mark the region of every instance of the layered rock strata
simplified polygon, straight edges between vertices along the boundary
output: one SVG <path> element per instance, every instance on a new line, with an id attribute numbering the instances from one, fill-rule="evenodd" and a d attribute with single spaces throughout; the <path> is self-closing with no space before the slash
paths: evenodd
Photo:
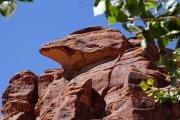
<path id="1" fill-rule="evenodd" d="M 145 48 L 141 47 L 141 38 L 136 38 L 126 39 L 119 31 L 112 29 L 95 26 L 83 29 L 75 32 L 64 38 L 44 44 L 40 49 L 40 53 L 56 61 L 64 67 L 60 69 L 47 69 L 44 73 L 37 77 L 31 71 L 23 71 L 15 75 L 11 80 L 3 95 L 3 105 L 2 110 L 3 116 L 3 120 L 89 120 L 93 119 L 106 120 L 176 120 L 180 119 L 180 104 L 156 104 L 153 98 L 149 97 L 140 89 L 139 84 L 141 81 L 152 77 L 155 81 L 155 86 L 160 88 L 168 86 L 170 84 L 167 78 L 167 72 L 164 67 L 158 67 L 156 63 L 159 58 L 159 53 L 157 48 L 153 45 L 149 45 Z"/>
<path id="2" fill-rule="evenodd" d="M 2 97 L 2 103 L 3 105 L 2 110 L 3 116 L 3 120 L 35 120 L 34 110 L 35 104 L 36 104 L 38 99 L 37 86 L 37 78 L 35 74 L 30 71 L 21 71 L 13 76 L 8 85 Z"/>

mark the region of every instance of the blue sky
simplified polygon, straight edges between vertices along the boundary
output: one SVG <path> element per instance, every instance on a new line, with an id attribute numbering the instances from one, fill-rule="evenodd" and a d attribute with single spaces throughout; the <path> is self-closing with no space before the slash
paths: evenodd
<path id="1" fill-rule="evenodd" d="M 1 96 L 7 85 L 12 75 L 21 70 L 25 70 L 27 69 L 32 71 L 38 75 L 42 73 L 45 69 L 50 68 L 56 68 L 61 67 L 57 63 L 48 58 L 44 57 L 39 53 L 39 49 L 42 44 L 62 37 L 76 30 L 89 26 L 95 25 L 108 26 L 106 20 L 104 16 L 94 17 L 92 9 L 93 5 L 93 0 L 52 0 L 35 0 L 34 3 L 18 3 L 18 7 L 14 15 L 7 19 L 0 16 L 0 32 L 1 36 L 0 37 L 1 41 L 0 52 L 1 57 L 0 58 L 0 96 Z M 109 27 L 120 28 L 119 24 L 117 24 Z M 1 102 L 0 107 L 1 109 Z"/>
<path id="2" fill-rule="evenodd" d="M 61 67 L 57 63 L 48 58 L 44 57 L 39 53 L 39 49 L 42 44 L 62 37 L 69 34 L 75 30 L 85 27 L 95 25 L 100 25 L 107 26 L 106 21 L 104 17 L 94 17 L 92 9 L 93 4 L 93 0 L 88 0 L 89 2 L 82 0 L 38 0 L 33 3 L 19 3 L 16 11 L 14 15 L 7 19 L 0 16 L 0 32 L 1 36 L 0 57 L 0 96 L 1 96 L 7 85 L 12 75 L 21 70 L 27 70 L 25 69 L 31 70 L 38 75 L 42 73 L 45 69 L 50 68 L 54 68 Z M 1 107 L 1 101 L 0 103 L 0 109 Z"/>

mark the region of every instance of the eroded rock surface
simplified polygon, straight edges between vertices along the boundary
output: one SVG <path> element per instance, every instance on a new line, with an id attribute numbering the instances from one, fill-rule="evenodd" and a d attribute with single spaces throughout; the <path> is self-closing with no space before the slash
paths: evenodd
<path id="1" fill-rule="evenodd" d="M 32 72 L 24 72 L 18 73 L 22 77 L 13 77 L 3 96 L 3 107 L 2 109 L 4 120 L 24 120 L 25 116 L 29 120 L 90 120 L 94 119 L 103 120 L 176 120 L 180 119 L 180 103 L 174 104 L 161 104 L 155 103 L 154 99 L 146 95 L 138 86 L 141 81 L 150 78 L 155 79 L 155 87 L 167 87 L 170 83 L 167 79 L 167 72 L 165 66 L 158 67 L 156 63 L 159 58 L 159 53 L 157 48 L 153 45 L 149 45 L 145 48 L 141 47 L 141 38 L 136 38 L 126 39 L 121 33 L 116 30 L 96 26 L 83 29 L 75 32 L 64 38 L 51 42 L 47 43 L 41 47 L 40 52 L 43 55 L 53 59 L 62 65 L 64 69 L 49 69 L 47 70 L 37 78 Z M 14 103 L 16 110 L 11 110 L 13 105 L 10 103 Z M 32 81 L 33 77 L 33 84 L 27 83 L 25 81 Z M 27 90 L 32 94 L 25 94 Z M 23 103 L 21 107 L 19 109 L 19 103 Z M 28 105 L 32 105 L 29 109 Z"/>
<path id="2" fill-rule="evenodd" d="M 43 74 L 41 74 L 38 78 L 38 91 L 39 99 L 41 99 L 45 92 L 47 87 L 48 87 L 49 84 L 53 82 L 53 81 L 58 79 L 61 78 L 62 74 L 64 70 L 62 69 L 48 69 L 46 70 L 45 70 Z"/>
<path id="3" fill-rule="evenodd" d="M 128 41 L 126 41 L 126 38 L 118 31 L 114 29 L 98 27 L 91 27 L 75 32 L 68 36 L 64 38 L 48 43 L 45 44 L 41 47 L 40 52 L 43 55 L 51 58 L 58 62 L 62 65 L 65 70 L 68 69 L 74 69 L 78 70 L 82 67 L 87 65 L 98 61 L 118 54 L 122 54 L 124 50 L 130 47 L 130 45 Z"/>
<path id="4" fill-rule="evenodd" d="M 3 106 L 2 109 L 3 116 L 3 120 L 35 120 L 34 109 L 34 107 L 36 103 L 38 98 L 37 91 L 37 78 L 35 74 L 30 71 L 21 71 L 13 76 L 8 85 L 2 97 Z"/>

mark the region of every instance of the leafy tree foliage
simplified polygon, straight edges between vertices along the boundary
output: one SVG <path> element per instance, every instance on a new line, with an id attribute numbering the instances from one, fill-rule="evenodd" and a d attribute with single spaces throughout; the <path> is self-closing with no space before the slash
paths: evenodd
<path id="1" fill-rule="evenodd" d="M 142 81 L 139 86 L 147 93 L 149 97 L 152 96 L 154 97 L 155 101 L 162 103 L 163 102 L 169 101 L 174 103 L 180 100 L 180 43 L 180 0 L 95 0 L 94 5 L 93 11 L 95 16 L 104 14 L 107 19 L 108 23 L 111 24 L 118 22 L 123 26 L 123 28 L 130 32 L 135 34 L 137 37 L 141 37 L 145 39 L 141 43 L 142 47 L 146 47 L 148 43 L 149 44 L 153 44 L 158 46 L 161 56 L 159 62 L 161 64 L 166 65 L 169 73 L 169 79 L 172 84 L 166 88 L 159 89 L 154 87 L 154 80 L 151 78 Z M 169 42 L 174 40 L 178 41 L 177 42 L 175 51 L 171 57 L 166 54 L 163 54 L 163 52 L 169 43 Z"/>
<path id="2" fill-rule="evenodd" d="M 140 84 L 139 85 L 143 91 L 145 91 L 147 93 L 148 97 L 153 97 L 155 100 L 155 102 L 164 103 L 170 102 L 173 103 L 180 102 L 180 47 L 173 52 L 173 56 L 170 58 L 164 59 L 163 63 L 164 61 L 166 65 L 166 66 L 170 66 L 166 64 L 171 64 L 171 70 L 169 70 L 169 79 L 171 80 L 172 84 L 169 86 L 164 87 L 166 88 L 156 88 L 154 84 L 155 82 L 156 81 L 152 78 L 150 78 L 146 80 L 142 80 Z M 176 69 L 172 69 L 173 67 L 177 68 Z M 173 70 L 174 70 L 175 71 L 171 71 Z"/>
<path id="3" fill-rule="evenodd" d="M 154 44 L 156 40 L 161 51 L 163 49 L 168 45 L 168 43 L 173 40 L 178 40 L 178 43 L 179 43 L 180 39 L 180 4 L 179 0 L 95 0 L 94 4 L 94 8 L 93 8 L 95 17 L 96 16 L 105 13 L 105 15 L 109 24 L 115 23 L 116 22 L 120 22 L 125 29 L 130 32 L 136 33 L 137 36 L 140 36 L 145 38 L 146 42 L 143 43 L 152 43 Z M 177 46 L 178 47 L 180 47 L 179 44 Z"/>
<path id="4" fill-rule="evenodd" d="M 14 11 L 15 11 L 16 7 L 17 0 L 0 0 L 0 14 L 6 17 L 10 16 Z M 19 0 L 17 1 L 24 2 L 31 2 L 34 0 Z"/>

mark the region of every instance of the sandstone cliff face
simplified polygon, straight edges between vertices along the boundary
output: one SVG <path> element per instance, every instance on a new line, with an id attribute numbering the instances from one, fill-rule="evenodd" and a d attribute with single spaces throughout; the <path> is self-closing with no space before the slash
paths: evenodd
<path id="1" fill-rule="evenodd" d="M 164 87 L 170 84 L 166 79 L 167 75 L 167 71 L 159 67 L 155 63 L 160 56 L 156 47 L 151 45 L 147 46 L 147 48 L 142 48 L 140 44 L 142 40 L 137 38 L 127 39 L 119 32 L 117 30 L 95 26 L 83 29 L 75 32 L 64 38 L 46 44 L 41 47 L 40 52 L 41 54 L 50 58 L 60 63 L 63 67 L 63 69 L 47 69 L 44 73 L 37 77 L 31 71 L 23 71 L 15 75 L 11 80 L 2 97 L 3 101 L 2 114 L 3 112 L 3 120 L 89 120 L 93 119 L 106 120 L 176 120 L 180 119 L 180 104 L 163 105 L 154 102 L 153 98 L 149 98 L 138 86 L 141 81 L 150 78 L 154 78 L 157 87 Z"/>

